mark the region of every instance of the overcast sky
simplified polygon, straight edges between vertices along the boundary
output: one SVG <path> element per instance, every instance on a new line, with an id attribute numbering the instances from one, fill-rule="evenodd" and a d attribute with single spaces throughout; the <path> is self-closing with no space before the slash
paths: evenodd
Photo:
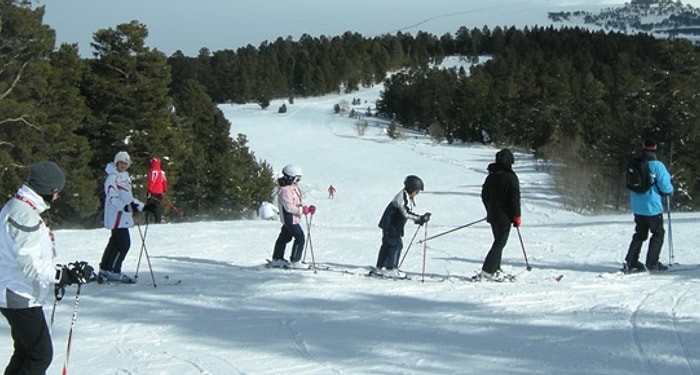
<path id="1" fill-rule="evenodd" d="M 163 52 L 169 56 L 178 49 L 188 56 L 196 56 L 202 47 L 214 51 L 224 49 L 236 49 L 250 44 L 257 47 L 260 43 L 290 36 L 295 40 L 305 33 L 315 37 L 322 35 L 331 36 L 340 35 L 346 31 L 357 32 L 367 37 L 400 31 L 413 34 L 422 30 L 436 35 L 453 34 L 461 26 L 476 27 L 540 25 L 548 24 L 547 12 L 561 10 L 598 10 L 611 4 L 624 4 L 618 0 L 436 0 L 413 2 L 402 0 L 311 0 L 248 2 L 225 0 L 204 0 L 192 1 L 170 0 L 38 0 L 35 4 L 47 7 L 44 22 L 57 31 L 57 43 L 78 43 L 81 55 L 91 56 L 90 44 L 94 32 L 100 29 L 112 28 L 119 24 L 137 20 L 148 27 L 149 33 L 146 44 Z M 698 7 L 699 0 L 683 1 Z"/>

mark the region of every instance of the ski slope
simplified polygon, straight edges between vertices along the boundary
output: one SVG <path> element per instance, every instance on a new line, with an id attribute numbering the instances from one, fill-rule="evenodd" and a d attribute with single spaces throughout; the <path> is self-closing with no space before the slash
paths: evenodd
<path id="1" fill-rule="evenodd" d="M 305 201 L 319 208 L 311 223 L 312 254 L 307 250 L 306 261 L 316 260 L 318 272 L 263 269 L 262 264 L 270 257 L 280 223 L 261 220 L 172 223 L 132 229 L 132 249 L 122 269 L 139 275 L 137 285 L 83 285 L 70 355 L 69 374 L 330 374 L 700 374 L 700 269 L 660 274 L 615 275 L 633 232 L 632 214 L 584 216 L 562 210 L 549 175 L 536 171 L 531 155 L 517 151 L 514 169 L 521 179 L 523 222 L 521 231 L 531 270 L 527 272 L 521 245 L 514 230 L 504 251 L 503 268 L 519 276 L 514 283 L 472 283 L 463 280 L 479 269 L 492 240 L 488 224 L 480 223 L 420 244 L 419 240 L 485 217 L 479 196 L 487 167 L 499 148 L 481 145 L 438 145 L 423 135 L 404 131 L 403 140 L 389 140 L 380 121 L 368 116 L 369 128 L 359 136 L 353 119 L 333 113 L 333 104 L 361 97 L 361 108 L 373 107 L 380 88 L 376 87 L 352 94 L 296 99 L 285 114 L 278 114 L 279 100 L 263 111 L 256 105 L 224 105 L 220 107 L 232 124 L 231 134 L 244 133 L 257 157 L 268 161 L 278 173 L 289 162 L 304 168 L 301 186 Z M 413 278 L 402 282 L 364 277 L 365 268 L 375 262 L 382 235 L 376 224 L 387 202 L 401 189 L 404 176 L 417 173 L 427 188 L 416 198 L 418 212 L 433 212 L 426 230 L 407 224 L 405 246 L 416 235 L 401 268 Z M 85 259 L 96 266 L 110 234 L 106 229 L 58 231 L 56 235 L 59 263 Z M 698 213 L 673 213 L 674 260 L 683 264 L 698 264 Z M 49 374 L 58 374 L 63 367 L 77 288 L 71 287 L 57 307 L 53 329 L 55 355 Z M 9 329 L 4 319 L 0 323 L 0 367 L 5 365 L 12 351 Z M 139 230 L 143 233 L 153 275 L 145 258 L 138 263 L 142 243 Z M 334 200 L 326 197 L 329 184 L 337 188 Z M 667 261 L 669 248 L 665 245 L 661 260 Z M 44 309 L 49 316 L 51 303 Z"/>

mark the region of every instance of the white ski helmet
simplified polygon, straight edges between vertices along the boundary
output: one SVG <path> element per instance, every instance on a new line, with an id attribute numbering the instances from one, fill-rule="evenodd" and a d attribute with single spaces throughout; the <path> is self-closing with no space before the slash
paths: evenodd
<path id="1" fill-rule="evenodd" d="M 282 171 L 283 175 L 289 179 L 300 180 L 303 174 L 302 169 L 299 167 L 295 165 L 289 164 L 284 167 Z"/>
<path id="2" fill-rule="evenodd" d="M 123 162 L 130 166 L 132 162 L 131 163 L 131 159 L 129 155 L 126 151 L 121 151 L 116 154 L 115 153 L 114 162 L 115 166 L 118 162 Z"/>

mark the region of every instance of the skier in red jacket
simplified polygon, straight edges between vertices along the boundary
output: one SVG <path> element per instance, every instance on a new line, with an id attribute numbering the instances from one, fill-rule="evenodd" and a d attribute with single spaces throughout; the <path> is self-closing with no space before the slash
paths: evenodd
<path id="1" fill-rule="evenodd" d="M 147 210 L 153 213 L 155 223 L 160 223 L 162 218 L 162 210 L 161 203 L 164 195 L 167 191 L 167 179 L 165 173 L 161 168 L 161 158 L 155 157 L 150 160 L 150 169 L 148 175 L 148 181 L 147 204 L 151 209 Z"/>

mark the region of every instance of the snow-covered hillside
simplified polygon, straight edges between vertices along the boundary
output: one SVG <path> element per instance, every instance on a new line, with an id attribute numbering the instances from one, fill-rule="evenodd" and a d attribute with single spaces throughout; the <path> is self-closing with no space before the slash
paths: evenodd
<path id="1" fill-rule="evenodd" d="M 549 18 L 557 24 L 561 24 L 569 26 L 581 26 L 591 28 L 598 28 L 608 31 L 624 32 L 629 34 L 648 33 L 659 38 L 685 38 L 697 43 L 700 39 L 700 8 L 686 2 L 669 2 L 646 4 L 638 2 L 634 3 L 626 3 L 622 6 L 618 5 L 592 12 L 583 10 L 554 12 L 549 12 Z"/>
<path id="2" fill-rule="evenodd" d="M 417 241 L 484 217 L 479 195 L 487 167 L 498 149 L 480 145 L 436 145 L 421 135 L 406 132 L 404 140 L 390 141 L 372 118 L 364 136 L 358 136 L 353 120 L 333 113 L 333 104 L 360 97 L 363 109 L 374 104 L 379 87 L 357 93 L 296 100 L 284 115 L 252 105 L 221 106 L 233 125 L 231 133 L 246 133 L 257 156 L 270 162 L 278 172 L 288 162 L 304 168 L 302 184 L 305 201 L 319 207 L 310 227 L 313 255 L 319 267 L 331 267 L 317 272 L 269 270 L 261 266 L 270 255 L 280 224 L 261 220 L 165 224 L 148 227 L 145 241 L 157 285 L 154 289 L 146 259 L 141 260 L 138 285 L 87 285 L 82 288 L 69 365 L 69 374 L 320 374 L 696 374 L 700 372 L 700 269 L 662 274 L 615 275 L 632 233 L 632 215 L 581 216 L 561 210 L 547 175 L 535 171 L 531 155 L 517 153 L 515 168 L 522 182 L 523 242 L 533 271 L 527 273 L 520 243 L 514 231 L 504 253 L 503 267 L 519 276 L 514 283 L 473 283 L 463 280 L 479 269 L 491 241 L 490 228 L 483 222 L 418 245 Z M 413 280 L 395 281 L 364 277 L 365 267 L 375 263 L 381 234 L 376 224 L 387 202 L 398 192 L 407 173 L 422 176 L 427 189 L 417 197 L 417 209 L 434 213 L 426 233 L 407 225 L 406 246 L 415 232 L 417 237 L 402 266 Z M 59 261 L 87 260 L 96 265 L 109 236 L 107 230 L 61 230 L 56 233 Z M 673 236 L 676 262 L 699 264 L 697 214 L 673 214 Z M 55 355 L 49 374 L 58 374 L 63 364 L 74 305 L 74 286 L 58 305 L 53 328 Z M 138 229 L 131 230 L 133 247 L 123 267 L 127 273 L 136 273 L 141 243 Z M 10 331 L 4 320 L 0 324 L 0 367 L 11 355 Z M 338 190 L 334 199 L 328 199 L 326 189 L 332 183 Z M 424 259 L 427 278 L 421 283 Z M 662 259 L 669 257 L 665 246 Z"/>

